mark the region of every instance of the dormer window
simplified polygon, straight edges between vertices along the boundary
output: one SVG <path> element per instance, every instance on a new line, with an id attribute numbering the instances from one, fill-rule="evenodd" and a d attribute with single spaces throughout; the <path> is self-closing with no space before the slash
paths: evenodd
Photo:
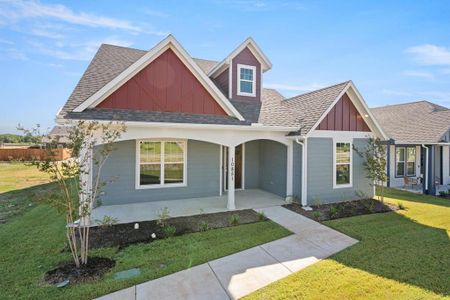
<path id="1" fill-rule="evenodd" d="M 255 80 L 256 67 L 247 65 L 238 64 L 237 67 L 238 75 L 238 81 L 237 85 L 238 89 L 237 94 L 241 96 L 247 96 L 256 97 L 256 78 Z"/>

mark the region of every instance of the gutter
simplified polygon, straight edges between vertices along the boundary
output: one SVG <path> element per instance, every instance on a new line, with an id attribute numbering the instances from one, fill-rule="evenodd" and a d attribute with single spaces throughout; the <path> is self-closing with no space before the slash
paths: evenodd
<path id="1" fill-rule="evenodd" d="M 253 123 L 250 125 L 231 125 L 211 124 L 189 123 L 182 123 L 160 122 L 145 122 L 131 121 L 109 120 L 81 119 L 65 119 L 56 117 L 56 123 L 60 125 L 73 125 L 80 121 L 93 122 L 97 122 L 101 124 L 106 124 L 112 122 L 123 123 L 127 126 L 142 127 L 156 128 L 160 127 L 167 128 L 180 128 L 187 129 L 185 128 L 204 129 L 212 129 L 225 130 L 229 129 L 238 130 L 265 131 L 271 131 L 290 132 L 299 129 L 296 127 L 272 126 L 267 126 L 257 123 Z"/>

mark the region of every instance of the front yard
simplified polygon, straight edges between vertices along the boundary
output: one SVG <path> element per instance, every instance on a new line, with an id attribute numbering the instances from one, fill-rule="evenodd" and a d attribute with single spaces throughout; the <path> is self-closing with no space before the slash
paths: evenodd
<path id="1" fill-rule="evenodd" d="M 437 299 L 450 298 L 450 200 L 421 195 L 390 189 L 387 193 L 387 201 L 393 204 L 402 203 L 407 209 L 388 213 L 361 216 L 328 221 L 325 224 L 360 240 L 358 244 L 314 265 L 270 285 L 250 295 L 245 299 L 404 299 Z"/>
<path id="2" fill-rule="evenodd" d="M 35 207 L 24 206 L 22 210 L 16 210 L 16 217 L 0 225 L 0 299 L 21 299 L 25 298 L 40 299 L 88 299 L 106 294 L 139 283 L 175 272 L 273 240 L 289 235 L 291 233 L 275 223 L 268 221 L 200 232 L 147 243 L 136 244 L 122 249 L 114 248 L 102 248 L 91 251 L 92 256 L 99 256 L 108 257 L 116 260 L 116 265 L 101 281 L 72 285 L 59 289 L 55 287 L 44 285 L 42 279 L 45 272 L 55 267 L 62 262 L 70 260 L 70 252 L 62 252 L 65 244 L 64 220 L 56 214 L 53 209 L 41 203 Z M 34 197 L 42 197 L 44 193 L 52 192 L 48 185 L 44 185 L 0 194 L 0 204 L 7 198 L 11 205 L 16 201 L 21 203 Z M 141 274 L 131 279 L 116 280 L 113 276 L 115 272 L 126 270 L 137 267 L 141 269 Z M 24 166 L 14 167 L 23 169 L 24 173 L 35 172 Z"/>
<path id="3" fill-rule="evenodd" d="M 30 184 L 39 184 L 39 181 L 22 182 L 29 176 L 40 177 L 37 171 L 20 165 L 9 166 L 15 170 L 15 182 L 6 189 L 3 185 L 10 173 L 4 170 L 4 163 L 0 167 L 0 187 L 7 191 L 0 194 L 0 210 L 6 223 L 0 226 L 0 299 L 88 299 L 171 273 L 291 234 L 287 230 L 269 221 L 231 227 L 183 235 L 150 243 L 135 244 L 124 248 L 104 248 L 93 250 L 92 255 L 112 258 L 117 261 L 115 266 L 101 281 L 71 285 L 60 289 L 43 284 L 43 273 L 70 259 L 70 253 L 63 252 L 65 241 L 62 218 L 56 215 L 54 210 L 45 205 L 32 202 L 55 192 L 52 184 L 48 184 L 25 187 Z M 294 298 L 319 299 L 442 299 L 450 296 L 450 204 L 448 200 L 389 189 L 386 201 L 396 205 L 401 203 L 407 209 L 394 212 L 367 215 L 326 221 L 325 224 L 358 239 L 359 243 L 333 256 L 249 295 L 247 299 L 290 299 Z M 141 274 L 130 279 L 115 280 L 113 273 L 137 267 L 141 269 Z M 12 215 L 7 212 L 14 211 Z"/>

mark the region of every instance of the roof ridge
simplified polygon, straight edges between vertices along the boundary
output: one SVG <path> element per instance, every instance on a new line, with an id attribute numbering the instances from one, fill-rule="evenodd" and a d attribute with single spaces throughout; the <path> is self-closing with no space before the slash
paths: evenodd
<path id="1" fill-rule="evenodd" d="M 329 86 L 325 87 L 315 90 L 311 91 L 288 98 L 284 99 L 285 101 L 294 100 L 296 98 L 310 94 L 311 94 L 322 91 L 326 89 L 332 88 L 340 85 L 347 84 L 351 82 L 351 80 L 349 80 Z"/>
<path id="2" fill-rule="evenodd" d="M 393 107 L 400 106 L 408 105 L 412 105 L 420 103 L 426 103 L 431 105 L 436 108 L 441 108 L 441 110 L 446 111 L 444 110 L 449 110 L 449 108 L 436 104 L 428 100 L 417 100 L 415 101 L 403 103 L 390 104 L 382 106 L 371 108 L 372 109 L 380 109 Z"/>

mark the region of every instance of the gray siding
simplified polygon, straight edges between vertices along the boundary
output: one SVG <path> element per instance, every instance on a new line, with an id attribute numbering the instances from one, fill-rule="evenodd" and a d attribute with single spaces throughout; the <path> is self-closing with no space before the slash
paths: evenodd
<path id="1" fill-rule="evenodd" d="M 255 189 L 259 188 L 259 183 L 260 175 L 259 177 L 260 169 L 260 141 L 253 141 L 245 143 L 245 189 Z"/>
<path id="2" fill-rule="evenodd" d="M 266 140 L 260 141 L 260 146 L 259 150 L 260 160 L 259 187 L 262 189 L 282 197 L 286 197 L 286 173 L 287 157 L 286 146 L 277 142 Z"/>
<path id="3" fill-rule="evenodd" d="M 373 196 L 373 188 L 370 184 L 370 182 L 366 177 L 366 172 L 363 165 L 363 159 L 353 150 L 353 163 L 352 167 L 353 177 L 353 187 L 349 188 L 341 188 L 333 189 L 333 138 L 310 138 L 308 141 L 308 161 L 307 180 L 308 184 L 307 193 L 307 201 L 310 206 L 318 199 L 323 203 L 330 203 L 356 199 L 355 192 L 360 191 L 364 192 L 369 197 Z M 361 149 L 367 143 L 367 139 L 353 139 L 353 145 Z"/>
<path id="4" fill-rule="evenodd" d="M 102 172 L 104 180 L 115 180 L 105 186 L 102 201 L 103 205 L 110 205 L 143 202 L 214 196 L 219 195 L 219 174 L 220 166 L 219 162 L 220 154 L 220 149 L 219 145 L 197 141 L 189 140 L 187 154 L 187 187 L 180 187 L 149 189 L 135 189 L 136 147 L 136 140 L 117 142 L 117 150 L 113 152 L 104 166 Z"/>

